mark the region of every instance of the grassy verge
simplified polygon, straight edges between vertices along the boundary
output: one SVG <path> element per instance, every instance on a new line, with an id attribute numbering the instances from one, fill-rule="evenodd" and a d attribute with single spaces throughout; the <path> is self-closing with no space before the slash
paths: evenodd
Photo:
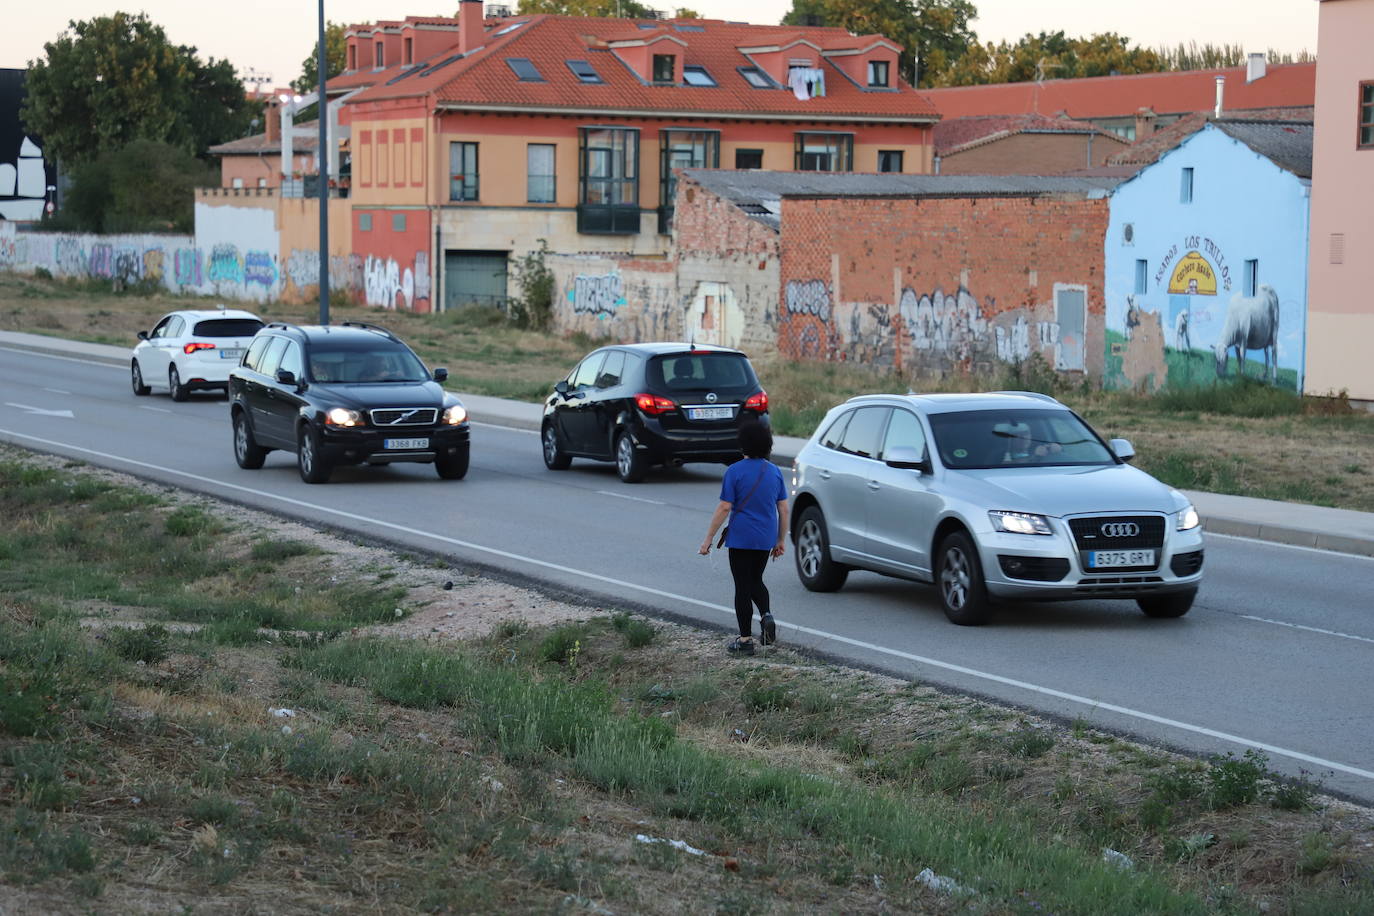
<path id="1" fill-rule="evenodd" d="M 441 595 L 452 615 L 477 612 L 469 578 L 447 591 L 429 586 L 452 573 L 324 538 L 300 539 L 246 513 L 132 484 L 113 475 L 5 449 L 0 460 L 0 712 L 0 901 L 19 909 L 66 912 L 219 908 L 237 911 L 652 912 L 1249 913 L 1360 913 L 1374 908 L 1374 815 L 1321 797 L 1315 780 L 1277 781 L 1257 754 L 1194 762 L 1077 726 L 1063 727 L 928 688 L 820 664 L 785 648 L 749 661 L 723 660 L 717 638 L 608 609 L 589 620 L 532 628 L 516 612 L 484 637 L 463 642 L 420 639 Z"/>
<path id="2" fill-rule="evenodd" d="M 1053 394 L 1085 416 L 1102 434 L 1127 438 L 1136 445 L 1138 466 L 1180 488 L 1374 511 L 1374 475 L 1368 457 L 1374 453 L 1374 414 L 1353 410 L 1340 398 L 1305 398 L 1291 392 L 1240 379 L 1153 396 L 1129 392 L 1103 392 L 1089 385 L 1068 382 L 1038 358 L 1006 367 L 994 376 L 909 377 L 849 363 L 798 363 L 753 353 L 760 378 L 770 394 L 775 432 L 791 436 L 808 436 L 829 408 L 858 393 L 1027 389 Z M 429 363 L 450 368 L 449 386 L 457 391 L 539 402 L 596 342 L 584 337 L 563 338 L 514 328 L 495 310 L 471 309 L 431 316 L 340 304 L 330 307 L 333 320 L 365 320 L 387 325 L 412 344 Z M 96 284 L 71 284 L 0 273 L 0 328 L 132 346 L 138 330 L 150 328 L 160 315 L 174 308 L 208 306 L 205 299 L 113 294 Z M 316 305 L 288 306 L 269 303 L 256 309 L 265 319 L 316 322 Z"/>

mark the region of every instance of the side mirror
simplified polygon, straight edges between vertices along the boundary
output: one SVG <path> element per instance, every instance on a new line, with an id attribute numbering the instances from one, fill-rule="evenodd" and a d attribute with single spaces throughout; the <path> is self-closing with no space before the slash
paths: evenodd
<path id="1" fill-rule="evenodd" d="M 928 458 L 914 448 L 907 446 L 896 446 L 889 451 L 884 458 L 884 462 L 887 466 L 895 468 L 916 470 L 926 474 L 932 473 L 932 466 Z"/>
<path id="2" fill-rule="evenodd" d="M 440 367 L 433 370 L 432 376 L 434 381 L 441 383 L 448 379 L 449 373 L 447 368 Z"/>
<path id="3" fill-rule="evenodd" d="M 145 340 L 149 339 L 149 332 L 145 330 L 140 330 L 137 334 L 137 338 L 140 340 Z"/>
<path id="4" fill-rule="evenodd" d="M 1132 443 L 1128 440 L 1120 438 L 1115 438 L 1109 441 L 1111 448 L 1115 456 L 1123 462 L 1129 462 L 1133 460 L 1135 456 L 1135 452 Z"/>
<path id="5" fill-rule="evenodd" d="M 555 384 L 554 391 L 560 395 L 566 396 L 569 390 L 569 385 L 566 379 L 565 380 L 561 380 Z"/>
<path id="6" fill-rule="evenodd" d="M 297 384 L 296 377 L 292 371 L 284 369 L 278 369 L 276 373 L 276 379 L 280 384 L 288 386 L 293 386 Z"/>

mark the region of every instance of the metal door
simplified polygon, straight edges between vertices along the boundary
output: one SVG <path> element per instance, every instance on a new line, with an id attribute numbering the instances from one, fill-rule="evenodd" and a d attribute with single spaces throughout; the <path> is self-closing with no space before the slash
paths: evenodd
<path id="1" fill-rule="evenodd" d="M 1086 287 L 1055 284 L 1055 300 L 1056 320 L 1059 327 L 1056 368 L 1062 370 L 1084 370 L 1086 306 Z"/>
<path id="2" fill-rule="evenodd" d="M 505 308 L 507 301 L 507 276 L 508 258 L 505 252 L 481 252 L 445 250 L 444 305 L 445 310 L 477 305 Z"/>

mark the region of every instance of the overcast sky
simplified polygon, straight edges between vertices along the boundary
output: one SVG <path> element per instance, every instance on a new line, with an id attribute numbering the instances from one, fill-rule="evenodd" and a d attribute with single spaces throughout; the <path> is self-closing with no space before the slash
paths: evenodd
<path id="1" fill-rule="evenodd" d="M 1316 51 L 1317 1 L 1309 0 L 1161 0 L 1127 3 L 1097 0 L 973 0 L 980 14 L 972 26 L 981 41 L 1015 40 L 1028 32 L 1063 31 L 1071 37 L 1112 31 L 1148 48 L 1183 43 L 1242 44 L 1246 50 Z M 302 62 L 315 40 L 318 5 L 308 0 L 235 0 L 228 7 L 192 0 L 143 0 L 133 3 L 68 0 L 52 4 L 9 0 L 0 35 L 0 67 L 21 68 L 43 55 L 43 45 L 61 33 L 71 19 L 83 20 L 120 10 L 145 11 L 176 43 L 197 46 L 202 55 L 229 59 L 243 75 L 250 70 L 270 75 L 272 85 L 285 85 L 299 76 Z M 349 23 L 402 18 L 407 15 L 453 15 L 458 0 L 324 0 L 327 19 Z M 726 18 L 766 24 L 777 23 L 791 6 L 790 0 L 659 0 L 666 12 L 683 5 L 708 18 Z"/>

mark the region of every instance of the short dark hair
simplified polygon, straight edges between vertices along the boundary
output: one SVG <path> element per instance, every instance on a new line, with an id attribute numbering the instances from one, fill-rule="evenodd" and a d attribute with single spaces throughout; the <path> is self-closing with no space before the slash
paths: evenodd
<path id="1" fill-rule="evenodd" d="M 739 439 L 741 451 L 746 458 L 769 458 L 773 447 L 773 438 L 770 427 L 759 420 L 751 417 L 742 421 L 739 427 Z"/>

